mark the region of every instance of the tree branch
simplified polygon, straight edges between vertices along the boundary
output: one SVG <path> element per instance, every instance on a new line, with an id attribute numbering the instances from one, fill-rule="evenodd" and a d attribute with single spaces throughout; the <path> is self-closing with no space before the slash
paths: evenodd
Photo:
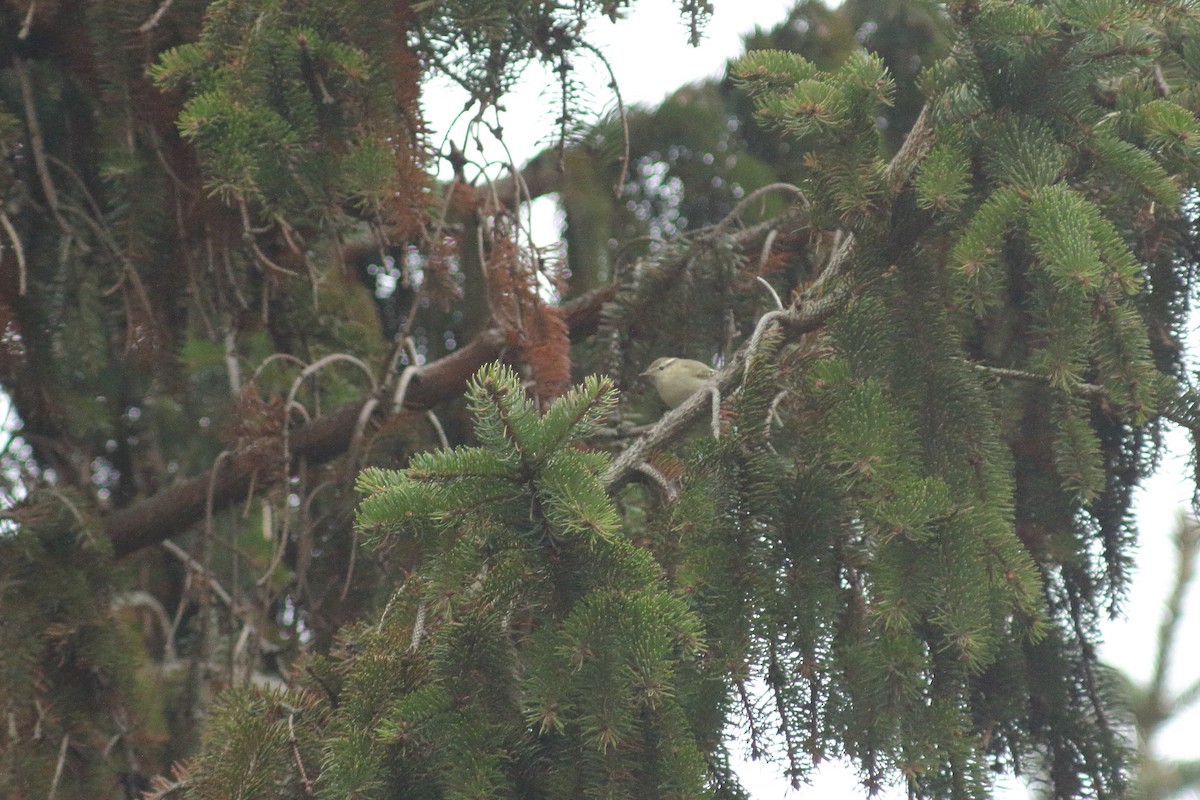
<path id="1" fill-rule="evenodd" d="M 293 460 L 303 459 L 310 465 L 324 463 L 343 454 L 350 448 L 367 404 L 376 403 L 367 423 L 376 425 L 402 414 L 421 413 L 463 393 L 468 379 L 484 364 L 501 357 L 509 338 L 501 328 L 489 328 L 463 347 L 441 359 L 420 368 L 405 391 L 403 407 L 398 414 L 391 414 L 390 386 L 345 407 L 302 424 L 289 432 L 289 452 Z M 245 499 L 262 479 L 259 460 L 236 451 L 218 468 L 179 482 L 147 498 L 105 516 L 102 526 L 113 545 L 114 554 L 119 558 L 182 533 L 202 518 L 211 487 L 212 509 L 220 510 Z M 786 328 L 797 331 L 813 330 L 849 298 L 843 291 L 822 292 L 824 280 L 836 272 L 837 253 L 822 278 L 787 311 L 774 313 Z M 689 401 L 656 425 L 620 459 L 619 480 L 626 480 L 645 453 L 678 435 L 702 407 Z M 620 285 L 610 284 L 565 304 L 563 308 L 572 340 L 582 339 L 598 330 L 603 305 L 614 297 Z M 748 250 L 758 250 L 774 228 L 793 229 L 805 224 L 794 210 L 734 234 L 739 245 Z M 742 354 L 738 355 L 721 374 L 719 386 L 724 390 L 737 383 Z"/>
<path id="2" fill-rule="evenodd" d="M 114 511 L 103 519 L 104 532 L 112 541 L 114 553 L 118 558 L 180 534 L 203 517 L 210 487 L 214 511 L 244 500 L 250 492 L 261 463 L 254 458 L 235 452 L 218 467 L 180 482 L 130 506 Z M 408 387 L 400 414 L 419 414 L 463 393 L 468 379 L 483 365 L 502 356 L 507 336 L 499 328 L 490 328 L 448 356 L 420 368 Z M 290 454 L 295 461 L 303 457 L 309 465 L 323 463 L 344 454 L 351 447 L 363 408 L 374 401 L 377 407 L 370 420 L 377 425 L 390 418 L 389 387 L 382 387 L 375 394 L 294 428 L 290 433 Z M 616 291 L 616 285 L 606 286 L 563 306 L 572 338 L 584 337 L 597 330 L 601 308 Z"/>
<path id="3" fill-rule="evenodd" d="M 748 357 L 772 325 L 779 325 L 792 336 L 820 328 L 829 317 L 848 304 L 853 295 L 850 289 L 836 282 L 854 249 L 855 237 L 851 232 L 839 231 L 829 262 L 815 282 L 785 310 L 768 313 L 761 318 L 753 336 L 742 345 L 727 365 L 711 378 L 706 388 L 716 387 L 724 394 L 740 383 Z M 697 391 L 692 397 L 668 413 L 639 437 L 614 460 L 602 477 L 603 483 L 610 492 L 627 483 L 650 452 L 682 435 L 707 408 L 710 391 Z M 928 117 L 928 108 L 924 106 L 901 148 L 887 165 L 885 177 L 893 196 L 902 191 L 933 144 L 934 136 Z M 770 220 L 742 233 L 743 246 L 750 236 L 760 236 L 764 240 L 781 220 Z M 770 189 L 787 188 L 799 193 L 799 188 L 773 184 Z"/>
<path id="4" fill-rule="evenodd" d="M 223 508 L 245 499 L 260 462 L 234 453 L 223 468 L 208 471 L 169 487 L 144 500 L 114 512 L 104 519 L 104 530 L 112 541 L 115 555 L 120 557 L 183 532 L 202 517 L 211 482 L 214 510 Z M 402 413 L 422 412 L 462 392 L 469 377 L 482 365 L 501 356 L 505 338 L 498 329 L 489 329 L 452 354 L 422 368 L 409 388 Z M 290 432 L 290 453 L 294 459 L 304 458 L 310 465 L 326 462 L 344 453 L 350 446 L 361 410 L 374 398 L 368 397 L 330 414 L 316 418 Z M 387 408 L 387 403 L 379 403 L 379 409 Z"/>
<path id="5" fill-rule="evenodd" d="M 853 247 L 853 236 L 847 236 L 816 283 L 796 299 L 788 309 L 763 315 L 754 333 L 738 350 L 726 365 L 709 380 L 708 387 L 717 387 L 723 395 L 741 382 L 748 358 L 771 326 L 778 325 L 793 336 L 820 328 L 827 319 L 849 302 L 852 293 L 843 286 L 825 290 L 825 285 L 840 272 Z M 704 414 L 709 405 L 710 391 L 701 390 L 667 414 L 638 438 L 612 462 L 602 477 L 605 487 L 611 492 L 628 482 L 650 453 L 683 434 L 695 420 Z"/>

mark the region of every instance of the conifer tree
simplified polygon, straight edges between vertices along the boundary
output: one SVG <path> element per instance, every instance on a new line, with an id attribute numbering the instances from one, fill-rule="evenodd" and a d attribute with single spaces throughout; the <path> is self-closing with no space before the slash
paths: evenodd
<path id="1" fill-rule="evenodd" d="M 585 34 L 594 17 L 620 15 L 624 3 L 315 3 L 285 0 L 63 3 L 0 6 L 0 381 L 22 426 L 4 459 L 9 482 L 0 527 L 0 795 L 16 797 L 744 798 L 729 761 L 734 730 L 799 784 L 827 756 L 850 758 L 869 791 L 899 781 L 913 797 L 983 798 L 1000 772 L 1037 777 L 1054 797 L 1124 797 L 1131 784 L 1131 730 L 1096 652 L 1098 620 L 1121 604 L 1134 542 L 1131 491 L 1152 466 L 1163 421 L 1200 426 L 1181 333 L 1195 278 L 1194 199 L 1200 172 L 1200 19 L 1190 4 L 1125 0 L 956 0 L 939 9 L 863 0 L 833 11 L 805 3 L 731 68 L 729 79 L 588 130 L 572 63 L 595 53 Z M 503 136 L 491 115 L 526 64 L 544 62 L 559 77 L 561 148 L 498 174 L 473 161 L 471 139 Z M 421 79 L 448 75 L 471 95 L 470 137 L 439 152 L 421 120 Z M 522 206 L 553 185 L 555 164 L 579 182 L 565 185 L 567 264 L 529 246 Z M 662 354 L 714 365 L 711 385 L 666 414 L 636 376 Z M 678 4 L 694 38 L 702 33 L 706 3 Z M 455 177 L 433 179 L 439 157 Z"/>

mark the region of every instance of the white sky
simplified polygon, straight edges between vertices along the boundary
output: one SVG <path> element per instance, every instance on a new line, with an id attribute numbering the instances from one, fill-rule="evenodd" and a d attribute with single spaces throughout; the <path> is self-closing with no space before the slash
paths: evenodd
<path id="1" fill-rule="evenodd" d="M 684 23 L 670 0 L 638 0 L 631 16 L 613 25 L 602 19 L 592 27 L 591 40 L 604 52 L 616 76 L 625 104 L 655 105 L 683 84 L 721 75 L 727 59 L 740 55 L 742 36 L 758 26 L 767 29 L 784 19 L 791 3 L 781 0 L 717 0 L 700 48 L 689 48 Z M 1176 430 L 1171 440 L 1176 453 L 1138 493 L 1137 507 L 1142 534 L 1135 576 L 1124 618 L 1106 625 L 1103 659 L 1143 682 L 1150 676 L 1157 630 L 1175 566 L 1171 537 L 1179 510 L 1190 507 L 1191 493 L 1188 476 L 1187 438 Z M 517 92 L 506 100 L 507 111 L 502 120 L 505 141 L 514 162 L 521 165 L 548 144 L 558 110 L 554 74 L 531 67 Z M 835 762 L 824 765 L 811 786 L 792 793 L 770 767 L 747 763 L 740 772 L 755 798 L 851 798 L 864 796 L 850 771 Z M 1196 620 L 1200 595 L 1193 587 L 1180 633 L 1176 663 L 1179 674 L 1172 674 L 1169 684 L 1177 690 L 1200 677 L 1200 632 Z M 1156 744 L 1161 755 L 1175 758 L 1200 758 L 1200 713 L 1193 713 L 1162 733 Z M 445 132 L 464 105 L 465 94 L 453 85 L 438 82 L 425 95 L 427 119 L 434 131 Z M 607 74 L 599 64 L 576 63 L 577 77 L 592 71 L 587 79 L 596 113 L 612 109 Z M 554 228 L 552 203 L 545 199 L 535 204 L 534 229 L 539 242 Z M 1008 800 L 1029 796 L 1021 787 L 1008 783 L 997 788 L 996 796 Z M 483 134 L 487 157 L 502 163 L 508 158 Z M 461 121 L 452 134 L 461 147 L 465 142 Z"/>

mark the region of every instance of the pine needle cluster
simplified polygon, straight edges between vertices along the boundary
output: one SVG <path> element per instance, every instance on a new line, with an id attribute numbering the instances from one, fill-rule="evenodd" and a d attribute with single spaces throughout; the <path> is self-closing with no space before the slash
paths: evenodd
<path id="1" fill-rule="evenodd" d="M 471 384 L 470 399 L 480 446 L 419 455 L 405 471 L 364 470 L 358 483 L 365 496 L 357 522 L 378 548 L 416 547 L 420 562 L 377 621 L 346 632 L 341 649 L 309 662 L 310 689 L 325 698 L 320 710 L 282 695 L 234 698 L 220 708 L 204 761 L 225 765 L 203 771 L 205 785 L 232 791 L 242 768 L 265 776 L 262 764 L 286 761 L 296 746 L 321 797 L 699 797 L 704 791 L 705 763 L 680 698 L 678 673 L 692 671 L 704 647 L 700 622 L 651 557 L 623 534 L 615 508 L 597 477 L 608 457 L 576 446 L 610 410 L 616 397 L 608 380 L 592 377 L 539 413 L 509 369 L 494 364 L 480 372 Z M 285 712 L 308 732 L 296 743 L 284 735 Z M 313 757 L 304 736 L 320 738 L 322 755 Z M 253 739 L 253 749 L 229 744 Z"/>

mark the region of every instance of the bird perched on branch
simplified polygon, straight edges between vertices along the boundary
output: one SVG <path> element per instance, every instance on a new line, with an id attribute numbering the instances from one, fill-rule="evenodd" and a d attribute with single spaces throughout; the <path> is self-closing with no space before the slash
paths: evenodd
<path id="1" fill-rule="evenodd" d="M 694 360 L 672 357 L 661 357 L 652 362 L 640 375 L 650 378 L 659 395 L 665 404 L 672 408 L 676 408 L 702 388 L 715 371 L 712 367 Z"/>

